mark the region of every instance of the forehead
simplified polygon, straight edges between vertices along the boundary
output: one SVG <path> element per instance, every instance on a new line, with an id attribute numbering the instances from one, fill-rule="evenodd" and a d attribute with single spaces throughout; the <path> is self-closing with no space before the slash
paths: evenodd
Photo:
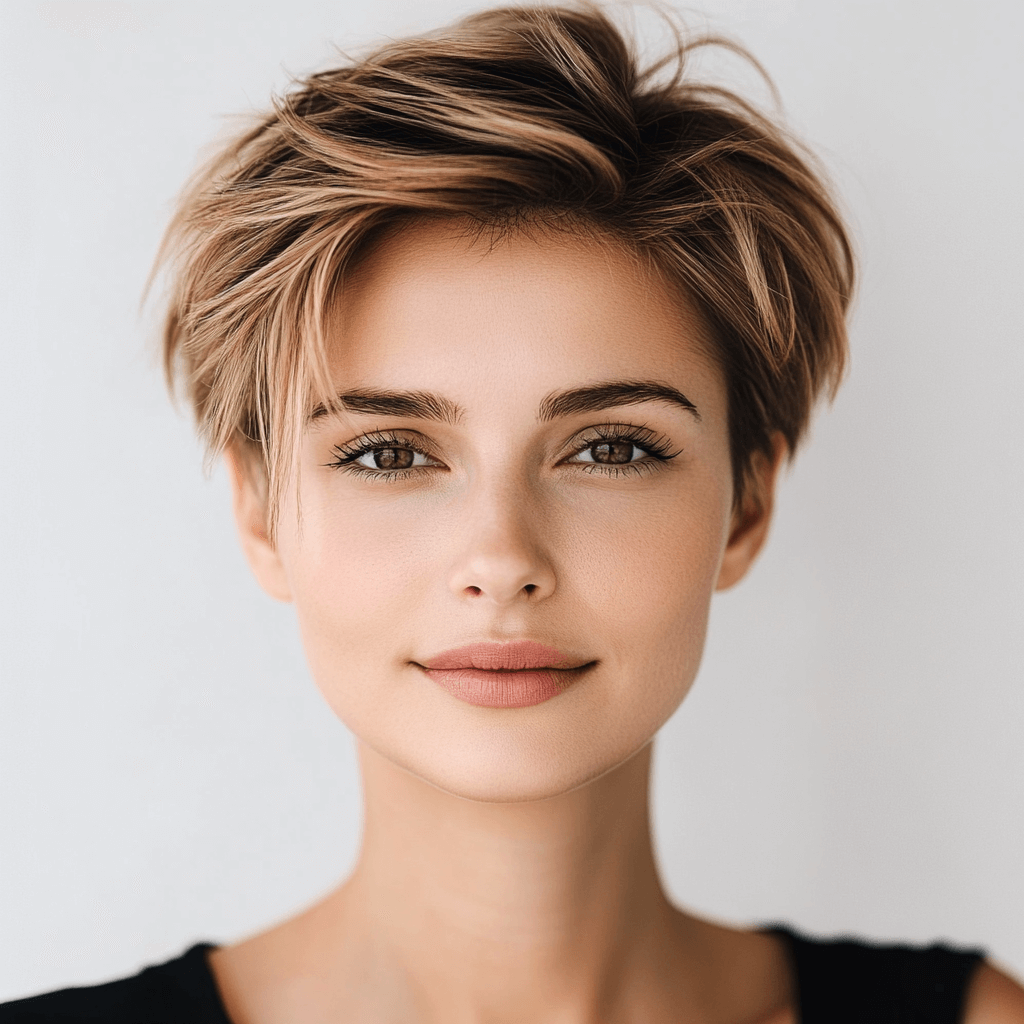
<path id="1" fill-rule="evenodd" d="M 540 227 L 499 233 L 469 229 L 462 222 L 437 220 L 413 224 L 391 231 L 365 254 L 340 288 L 329 322 L 332 372 L 347 382 L 418 387 L 469 384 L 475 376 L 507 390 L 522 378 L 544 379 L 691 376 L 696 371 L 718 377 L 707 329 L 687 298 L 648 260 L 596 231 Z"/>

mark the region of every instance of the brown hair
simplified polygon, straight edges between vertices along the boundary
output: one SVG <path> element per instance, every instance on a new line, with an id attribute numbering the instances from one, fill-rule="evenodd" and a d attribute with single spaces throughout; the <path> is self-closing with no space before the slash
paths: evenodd
<path id="1" fill-rule="evenodd" d="M 687 77 L 688 53 L 715 40 L 678 40 L 670 57 L 644 70 L 622 32 L 595 6 L 511 7 L 474 15 L 436 34 L 390 43 L 369 56 L 300 80 L 257 125 L 224 149 L 191 184 L 169 229 L 158 263 L 169 267 L 171 292 L 164 334 L 164 358 L 169 381 L 181 378 L 211 456 L 240 441 L 259 454 L 269 488 L 269 525 L 273 531 L 283 479 L 311 406 L 332 401 L 326 370 L 323 318 L 342 273 L 378 229 L 424 214 L 460 217 L 498 226 L 551 217 L 589 225 L 652 257 L 685 291 L 707 319 L 727 381 L 731 454 L 737 501 L 755 453 L 770 453 L 774 433 L 781 432 L 792 454 L 805 429 L 816 397 L 837 387 L 846 357 L 845 315 L 853 286 L 852 249 L 826 185 L 809 157 L 774 123 L 734 93 Z"/>

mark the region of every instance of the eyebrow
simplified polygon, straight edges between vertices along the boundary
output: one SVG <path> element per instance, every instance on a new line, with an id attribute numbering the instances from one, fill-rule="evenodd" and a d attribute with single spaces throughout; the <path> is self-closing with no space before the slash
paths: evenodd
<path id="1" fill-rule="evenodd" d="M 439 394 L 419 391 L 396 391 L 373 389 L 359 389 L 337 394 L 337 401 L 344 409 L 354 412 L 438 421 L 453 424 L 462 416 L 462 410 L 457 404 Z M 327 415 L 331 411 L 321 404 L 314 409 L 310 416 L 311 420 Z"/>
<path id="2" fill-rule="evenodd" d="M 662 382 L 646 380 L 605 381 L 604 382 L 555 392 L 545 397 L 540 404 L 538 418 L 542 423 L 569 415 L 655 401 L 667 402 L 687 410 L 699 421 L 702 417 L 693 402 L 679 390 Z M 454 424 L 463 416 L 463 410 L 458 404 L 436 393 L 419 391 L 395 391 L 375 389 L 358 389 L 338 394 L 337 401 L 344 409 L 358 413 L 385 415 L 436 421 Z M 330 410 L 319 404 L 310 415 L 311 420 L 327 415 Z"/>
<path id="3" fill-rule="evenodd" d="M 697 408 L 689 398 L 676 388 L 658 381 L 641 380 L 623 381 L 608 381 L 554 393 L 548 396 L 541 402 L 539 416 L 542 422 L 577 413 L 596 411 L 618 406 L 633 405 L 654 401 L 661 401 L 674 404 L 687 410 L 699 421 L 701 417 Z"/>

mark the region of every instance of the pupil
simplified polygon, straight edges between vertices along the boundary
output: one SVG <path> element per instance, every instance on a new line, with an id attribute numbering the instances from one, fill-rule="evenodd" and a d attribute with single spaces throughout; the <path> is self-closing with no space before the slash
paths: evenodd
<path id="1" fill-rule="evenodd" d="M 382 448 L 373 450 L 375 466 L 380 469 L 404 469 L 413 466 L 414 454 L 411 449 L 399 448 Z"/>
<path id="2" fill-rule="evenodd" d="M 632 457 L 634 445 L 630 442 L 602 442 L 591 447 L 593 457 L 596 462 L 618 464 L 629 463 Z"/>

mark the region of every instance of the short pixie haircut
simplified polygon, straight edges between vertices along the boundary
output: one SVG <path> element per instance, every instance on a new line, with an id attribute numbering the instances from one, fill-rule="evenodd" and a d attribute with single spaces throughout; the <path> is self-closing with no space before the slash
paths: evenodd
<path id="1" fill-rule="evenodd" d="M 725 378 L 735 499 L 741 500 L 756 453 L 771 454 L 778 433 L 794 452 L 819 394 L 834 394 L 846 361 L 845 317 L 854 284 L 852 247 L 827 185 L 810 156 L 778 125 L 740 97 L 720 87 L 691 80 L 686 69 L 691 51 L 714 40 L 677 38 L 670 56 L 644 68 L 628 38 L 600 9 L 583 5 L 510 7 L 477 14 L 433 34 L 392 42 L 364 57 L 298 81 L 254 127 L 222 149 L 187 188 L 161 250 L 171 289 L 162 345 L 169 382 L 183 384 L 211 458 L 230 445 L 249 453 L 267 488 L 269 530 L 274 531 L 283 483 L 312 408 L 331 404 L 324 322 L 346 270 L 382 230 L 427 216 L 458 218 L 487 230 L 546 223 L 599 234 L 654 263 L 700 311 Z"/>

